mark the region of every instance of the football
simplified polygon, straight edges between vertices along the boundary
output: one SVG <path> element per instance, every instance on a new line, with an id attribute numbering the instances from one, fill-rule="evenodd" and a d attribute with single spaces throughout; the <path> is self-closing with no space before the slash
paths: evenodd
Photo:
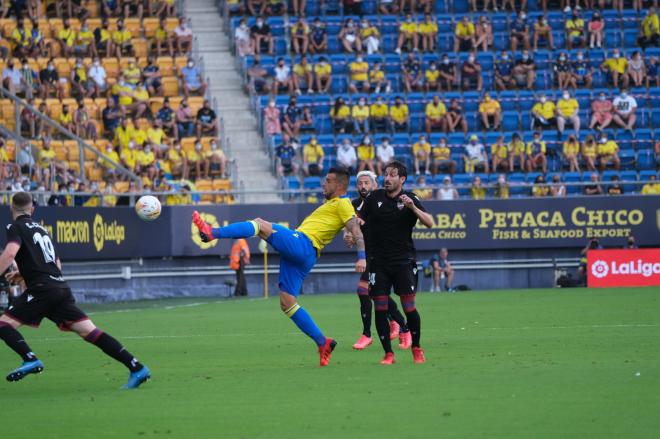
<path id="1" fill-rule="evenodd" d="M 161 205 L 159 201 L 156 197 L 150 195 L 146 195 L 139 198 L 135 205 L 135 209 L 137 214 L 142 220 L 147 221 L 152 221 L 156 219 L 160 216 L 161 210 Z"/>

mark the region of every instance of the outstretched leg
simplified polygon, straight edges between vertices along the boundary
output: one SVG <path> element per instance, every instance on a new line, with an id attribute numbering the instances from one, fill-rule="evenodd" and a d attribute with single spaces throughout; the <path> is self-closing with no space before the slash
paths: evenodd
<path id="1" fill-rule="evenodd" d="M 38 359 L 17 329 L 21 324 L 20 322 L 6 315 L 0 316 L 0 338 L 23 359 L 23 364 L 12 372 L 5 378 L 9 381 L 17 381 L 32 373 L 40 373 L 44 367 L 42 362 Z"/>

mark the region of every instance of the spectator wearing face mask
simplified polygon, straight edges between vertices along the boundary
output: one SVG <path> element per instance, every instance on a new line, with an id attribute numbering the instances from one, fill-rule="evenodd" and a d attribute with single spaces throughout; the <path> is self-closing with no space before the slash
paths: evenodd
<path id="1" fill-rule="evenodd" d="M 430 135 L 431 131 L 435 128 L 440 128 L 443 132 L 447 133 L 448 124 L 447 123 L 447 109 L 444 103 L 440 99 L 440 95 L 434 95 L 433 100 L 426 105 L 425 112 L 425 127 L 426 133 Z"/>
<path id="2" fill-rule="evenodd" d="M 396 96 L 394 105 L 389 108 L 390 113 L 391 127 L 392 131 L 397 132 L 407 132 L 409 127 L 409 109 L 408 105 L 404 103 L 402 98 L 400 96 Z"/>
<path id="3" fill-rule="evenodd" d="M 311 26 L 311 31 L 309 39 L 309 49 L 312 54 L 316 54 L 323 53 L 327 52 L 328 40 L 327 30 L 326 30 L 325 26 L 317 16 L 314 20 Z"/>
<path id="4" fill-rule="evenodd" d="M 506 51 L 503 51 L 500 56 L 497 60 L 494 66 L 495 76 L 495 83 L 496 89 L 501 90 L 505 90 L 515 85 L 515 81 L 513 77 L 513 63 L 509 55 Z"/>
<path id="5" fill-rule="evenodd" d="M 274 99 L 270 99 L 267 106 L 263 109 L 264 115 L 264 120 L 265 128 L 267 135 L 272 136 L 282 133 L 281 122 L 281 112 L 277 107 Z"/>
<path id="6" fill-rule="evenodd" d="M 567 190 L 566 186 L 562 183 L 560 174 L 555 174 L 552 178 L 552 183 L 550 186 L 550 196 L 555 197 L 563 197 L 567 196 Z"/>
<path id="7" fill-rule="evenodd" d="M 375 102 L 370 105 L 370 128 L 375 132 L 390 132 L 391 130 L 389 116 L 389 109 L 388 105 L 384 100 L 382 96 L 377 96 Z"/>
<path id="8" fill-rule="evenodd" d="M 336 158 L 337 156 L 337 164 L 347 169 L 350 175 L 355 175 L 356 166 L 358 161 L 357 156 L 355 149 L 352 144 L 350 139 L 344 138 L 341 144 L 337 149 Z"/>
<path id="9" fill-rule="evenodd" d="M 62 99 L 64 90 L 62 82 L 60 80 L 59 75 L 55 67 L 54 60 L 51 59 L 45 68 L 40 71 L 39 76 L 39 80 L 41 87 L 41 99 L 47 99 L 53 92 L 58 99 Z M 3 82 L 5 78 L 5 72 L 3 72 Z"/>
<path id="10" fill-rule="evenodd" d="M 192 93 L 204 97 L 207 86 L 202 76 L 201 72 L 195 64 L 193 60 L 189 58 L 187 65 L 181 69 L 181 73 L 180 75 L 183 87 L 183 92 L 186 99 Z"/>
<path id="11" fill-rule="evenodd" d="M 624 87 L 628 87 L 629 79 L 627 73 L 628 62 L 626 58 L 621 56 L 621 54 L 618 48 L 614 48 L 609 58 L 606 59 L 601 65 L 601 69 L 607 74 L 611 81 L 611 85 L 615 88 L 619 87 L 621 83 Z"/>
<path id="12" fill-rule="evenodd" d="M 504 171 L 504 172 L 508 171 L 508 149 L 506 144 L 504 140 L 504 136 L 499 136 L 494 144 L 491 145 L 491 150 L 492 166 L 491 168 L 493 172 Z"/>
<path id="13" fill-rule="evenodd" d="M 598 158 L 600 171 L 604 171 L 610 163 L 618 171 L 620 168 L 620 160 L 618 156 L 619 148 L 618 144 L 614 140 L 608 139 L 607 132 L 602 132 L 598 141 Z"/>
<path id="14" fill-rule="evenodd" d="M 382 66 L 380 62 L 375 62 L 371 68 L 369 72 L 369 77 L 370 91 L 376 93 L 380 93 L 383 88 L 387 94 L 391 91 L 391 81 L 387 79 L 385 73 L 382 69 Z"/>
<path id="15" fill-rule="evenodd" d="M 571 83 L 577 85 L 584 86 L 584 88 L 592 88 L 592 83 L 593 69 L 589 61 L 581 50 L 576 53 L 576 59 L 572 62 L 571 69 L 572 79 Z"/>
<path id="16" fill-rule="evenodd" d="M 270 55 L 274 55 L 274 40 L 270 26 L 265 21 L 264 16 L 258 16 L 254 25 L 250 29 L 250 33 L 253 40 L 254 49 L 257 54 L 261 53 L 265 51 Z"/>
<path id="17" fill-rule="evenodd" d="M 395 158 L 395 154 L 394 147 L 390 143 L 388 137 L 384 137 L 381 142 L 376 149 L 376 163 L 377 171 L 378 175 L 382 175 L 385 166 Z"/>
<path id="18" fill-rule="evenodd" d="M 315 79 L 316 89 L 319 93 L 329 93 L 332 82 L 332 66 L 324 56 L 319 58 L 319 62 L 315 64 L 313 70 Z"/>
<path id="19" fill-rule="evenodd" d="M 487 92 L 479 106 L 479 115 L 480 113 L 482 127 L 486 130 L 491 130 L 489 129 L 498 130 L 501 126 L 501 107 L 499 102 L 491 97 L 490 93 Z"/>
<path id="20" fill-rule="evenodd" d="M 566 20 L 565 25 L 566 42 L 568 50 L 571 50 L 575 47 L 585 48 L 586 42 L 586 32 L 584 20 L 581 18 L 577 9 L 575 9 L 572 13 L 571 17 Z"/>
<path id="21" fill-rule="evenodd" d="M 422 51 L 425 52 L 433 53 L 435 52 L 437 36 L 438 32 L 438 26 L 436 22 L 433 18 L 429 13 L 425 13 L 423 22 L 418 25 L 419 35 L 421 41 Z"/>
<path id="22" fill-rule="evenodd" d="M 289 100 L 289 102 L 284 111 L 282 126 L 283 131 L 291 138 L 299 138 L 302 121 L 302 110 L 297 104 L 297 98 L 293 95 Z"/>
<path id="23" fill-rule="evenodd" d="M 553 67 L 553 68 L 558 86 L 559 89 L 576 88 L 575 79 L 572 73 L 572 67 L 569 61 L 566 52 L 560 52 L 557 61 Z"/>
<path id="24" fill-rule="evenodd" d="M 479 141 L 479 137 L 474 134 L 470 136 L 469 142 L 464 146 L 465 153 L 463 157 L 465 165 L 465 173 L 473 173 L 478 169 L 483 169 L 485 173 L 489 173 L 489 168 L 488 157 L 483 144 Z"/>
<path id="25" fill-rule="evenodd" d="M 619 95 L 613 101 L 614 112 L 612 120 L 620 127 L 621 127 L 632 132 L 634 128 L 636 120 L 637 101 L 634 97 L 630 95 L 626 89 L 622 89 Z"/>
<path id="26" fill-rule="evenodd" d="M 546 142 L 541 139 L 541 132 L 538 131 L 533 134 L 533 138 L 527 145 L 526 156 L 527 154 L 527 171 L 532 172 L 536 170 L 540 167 L 544 175 L 547 171 L 547 163 L 546 150 L 547 152 Z"/>
<path id="27" fill-rule="evenodd" d="M 457 71 L 455 63 L 451 62 L 448 55 L 444 54 L 442 57 L 440 65 L 438 67 L 440 73 L 439 76 L 439 91 L 444 87 L 446 91 L 452 91 L 454 85 L 457 81 Z"/>
<path id="28" fill-rule="evenodd" d="M 271 93 L 274 95 L 278 94 L 280 91 L 285 90 L 289 95 L 293 94 L 294 90 L 293 78 L 292 78 L 290 66 L 285 62 L 284 58 L 278 58 L 276 66 L 274 68 L 274 76 L 271 89 Z"/>
<path id="29" fill-rule="evenodd" d="M 370 129 L 369 124 L 370 109 L 366 102 L 365 98 L 361 97 L 356 105 L 352 106 L 351 114 L 353 122 L 353 134 L 368 134 Z"/>
<path id="30" fill-rule="evenodd" d="M 351 112 L 350 108 L 344 102 L 343 98 L 338 97 L 330 110 L 330 117 L 332 121 L 333 129 L 333 134 L 341 134 L 345 133 L 350 130 L 351 126 L 351 122 L 350 118 Z"/>
<path id="31" fill-rule="evenodd" d="M 364 136 L 360 143 L 357 147 L 356 152 L 358 159 L 358 172 L 365 170 L 368 170 L 375 173 L 376 169 L 375 164 L 375 148 L 371 140 L 370 136 Z"/>
<path id="32" fill-rule="evenodd" d="M 301 89 L 306 88 L 308 94 L 313 94 L 313 66 L 308 61 L 307 56 L 303 55 L 300 59 L 300 61 L 294 65 L 292 79 L 295 93 L 299 95 L 302 94 Z"/>
<path id="33" fill-rule="evenodd" d="M 527 17 L 524 11 L 523 7 L 516 17 L 512 25 L 510 42 L 511 46 L 511 50 L 514 54 L 517 49 L 519 44 L 522 44 L 524 50 L 530 50 L 529 26 L 527 21 Z"/>
<path id="34" fill-rule="evenodd" d="M 556 120 L 555 116 L 556 112 L 556 105 L 551 101 L 547 99 L 546 95 L 542 92 L 537 102 L 532 108 L 531 113 L 531 129 L 547 129 L 556 126 Z"/>
<path id="35" fill-rule="evenodd" d="M 550 189 L 546 183 L 545 179 L 543 175 L 538 175 L 535 179 L 533 186 L 532 185 L 531 195 L 536 198 L 541 197 L 545 197 L 549 195 Z"/>
<path id="36" fill-rule="evenodd" d="M 504 174 L 500 174 L 497 179 L 496 183 L 493 186 L 494 193 L 495 198 L 504 199 L 508 199 L 510 196 L 510 187 L 508 183 Z"/>
<path id="37" fill-rule="evenodd" d="M 311 138 L 310 142 L 303 147 L 303 172 L 305 176 L 320 176 L 323 170 L 323 160 L 325 156 L 323 148 L 317 141 L 315 136 Z"/>
<path id="38" fill-rule="evenodd" d="M 431 175 L 430 174 L 432 164 L 431 161 L 431 144 L 427 140 L 426 135 L 421 135 L 416 143 L 413 144 L 412 151 L 415 174 L 418 176 L 422 173 Z"/>
<path id="39" fill-rule="evenodd" d="M 533 90 L 536 77 L 536 65 L 528 50 L 524 50 L 522 53 L 521 58 L 517 60 L 513 72 L 513 77 L 517 86 L 520 87 L 525 87 L 530 90 Z"/>
<path id="40" fill-rule="evenodd" d="M 204 157 L 203 146 L 201 141 L 198 137 L 195 142 L 194 148 L 186 151 L 186 155 L 189 167 L 190 167 L 191 171 L 194 169 L 196 178 L 202 178 L 202 167 L 204 163 Z"/>
<path id="41" fill-rule="evenodd" d="M 597 128 L 600 130 L 607 128 L 611 123 L 613 119 L 613 115 L 614 107 L 612 101 L 608 99 L 604 92 L 600 92 L 598 98 L 592 102 L 591 106 L 592 114 L 591 121 L 589 127 L 591 129 Z"/>
<path id="42" fill-rule="evenodd" d="M 454 52 L 465 51 L 470 51 L 476 49 L 475 45 L 476 39 L 476 30 L 474 24 L 467 15 L 462 17 L 462 19 L 456 25 L 454 33 Z"/>
<path id="43" fill-rule="evenodd" d="M 432 174 L 436 175 L 440 173 L 446 173 L 454 176 L 457 166 L 456 161 L 451 159 L 451 151 L 446 138 L 442 137 L 435 146 L 433 146 L 431 151 L 432 165 Z"/>
<path id="44" fill-rule="evenodd" d="M 371 24 L 367 18 L 362 18 L 360 25 L 360 38 L 362 43 L 362 47 L 367 50 L 366 51 L 368 55 L 371 55 L 379 52 L 380 46 L 380 32 L 377 26 Z"/>
<path id="45" fill-rule="evenodd" d="M 570 172 L 580 172 L 578 157 L 581 148 L 580 143 L 575 135 L 570 135 L 567 140 L 563 144 L 562 153 L 562 157 L 565 163 L 568 163 Z"/>
<path id="46" fill-rule="evenodd" d="M 482 68 L 480 63 L 477 61 L 475 52 L 471 52 L 468 57 L 463 63 L 461 70 L 461 76 L 462 88 L 464 91 L 469 90 L 474 90 L 481 91 L 483 86 Z"/>
<path id="47" fill-rule="evenodd" d="M 579 104 L 577 100 L 571 96 L 567 90 L 564 90 L 560 99 L 557 101 L 556 106 L 557 128 L 560 135 L 563 135 L 566 123 L 570 122 L 573 127 L 575 134 L 579 136 L 580 125 L 579 108 Z"/>
<path id="48" fill-rule="evenodd" d="M 178 26 L 174 30 L 174 39 L 176 50 L 178 56 L 187 56 L 192 50 L 192 45 L 193 37 L 192 30 L 188 22 L 187 18 L 183 16 L 179 18 L 179 22 Z"/>
<path id="49" fill-rule="evenodd" d="M 359 37 L 359 33 L 357 28 L 352 18 L 347 18 L 344 23 L 339 33 L 338 38 L 341 42 L 343 48 L 346 53 L 362 52 L 362 43 Z"/>
<path id="50" fill-rule="evenodd" d="M 176 115 L 177 131 L 180 137 L 178 138 L 187 137 L 192 137 L 194 132 L 195 125 L 194 120 L 194 116 L 191 108 L 190 108 L 186 99 L 181 101 L 178 109 L 176 111 Z"/>
<path id="51" fill-rule="evenodd" d="M 417 51 L 419 47 L 419 27 L 417 22 L 413 18 L 411 14 L 406 14 L 405 19 L 406 20 L 399 25 L 399 33 L 397 42 L 397 46 L 395 50 L 396 54 L 401 54 L 403 48 L 406 47 L 408 51 Z"/>
<path id="52" fill-rule="evenodd" d="M 589 41 L 589 46 L 592 50 L 595 47 L 601 48 L 603 40 L 605 27 L 605 22 L 598 11 L 595 11 L 588 25 Z"/>
<path id="53" fill-rule="evenodd" d="M 407 57 L 401 66 L 403 73 L 403 81 L 406 92 L 410 93 L 414 90 L 417 91 L 421 91 L 424 85 L 425 77 L 420 59 L 412 53 L 408 53 Z"/>
<path id="54" fill-rule="evenodd" d="M 361 53 L 358 53 L 354 61 L 348 65 L 349 82 L 348 85 L 349 92 L 354 93 L 361 91 L 365 92 L 370 89 L 369 76 L 369 64 L 364 59 Z"/>
<path id="55" fill-rule="evenodd" d="M 439 188 L 437 192 L 437 199 L 444 201 L 458 200 L 459 196 L 458 192 L 452 183 L 450 176 L 444 176 L 442 185 Z"/>

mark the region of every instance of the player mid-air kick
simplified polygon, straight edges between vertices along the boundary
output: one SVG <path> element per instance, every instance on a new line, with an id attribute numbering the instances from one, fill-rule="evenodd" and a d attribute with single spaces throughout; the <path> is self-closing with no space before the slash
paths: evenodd
<path id="1" fill-rule="evenodd" d="M 330 169 L 323 183 L 323 193 L 326 201 L 314 211 L 294 230 L 259 218 L 249 221 L 235 223 L 219 228 L 213 228 L 203 220 L 196 210 L 193 214 L 193 223 L 198 229 L 202 240 L 206 242 L 216 239 L 233 239 L 257 236 L 269 243 L 280 254 L 279 293 L 281 309 L 297 326 L 317 344 L 320 357 L 320 366 L 327 366 L 337 342 L 331 338 L 325 337 L 310 315 L 297 303 L 297 297 L 300 293 L 303 281 L 315 264 L 320 251 L 333 240 L 335 236 L 345 228 L 354 236 L 357 253 L 356 271 L 361 273 L 365 271 L 366 263 L 365 244 L 355 212 L 350 200 L 346 195 L 349 183 L 349 174 L 345 169 L 337 167 Z"/>
<path id="2" fill-rule="evenodd" d="M 12 223 L 7 226 L 7 244 L 0 257 L 0 273 L 4 272 L 15 260 L 19 271 L 11 273 L 8 278 L 12 282 L 25 284 L 27 288 L 0 318 L 0 338 L 23 359 L 23 364 L 7 376 L 7 381 L 19 381 L 29 374 L 42 372 L 44 368 L 42 361 L 38 359 L 17 329 L 23 325 L 38 326 L 44 317 L 52 321 L 62 330 L 75 332 L 86 341 L 97 346 L 106 354 L 126 366 L 130 372 L 128 381 L 124 388 L 135 389 L 150 378 L 150 371 L 147 366 L 142 364 L 115 339 L 95 326 L 85 313 L 76 306 L 74 298 L 68 284 L 62 277 L 60 261 L 47 230 L 31 218 L 34 209 L 31 194 L 24 192 L 18 192 L 12 198 L 11 207 Z"/>

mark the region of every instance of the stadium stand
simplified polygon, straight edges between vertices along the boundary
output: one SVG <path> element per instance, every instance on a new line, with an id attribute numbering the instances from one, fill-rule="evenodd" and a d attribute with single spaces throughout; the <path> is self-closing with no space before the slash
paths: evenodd
<path id="1" fill-rule="evenodd" d="M 366 167 L 379 171 L 389 155 L 385 139 L 394 147 L 394 155 L 420 174 L 426 174 L 424 181 L 436 189 L 450 177 L 462 196 L 482 193 L 471 187 L 477 175 L 490 196 L 544 196 L 556 192 L 537 189 L 550 181 L 569 185 L 560 194 L 582 194 L 593 178 L 601 179 L 606 192 L 613 175 L 625 182 L 624 193 L 642 191 L 649 175 L 656 175 L 660 162 L 660 145 L 655 134 L 660 124 L 660 78 L 657 67 L 660 27 L 654 1 L 614 2 L 615 8 L 602 9 L 604 2 L 528 0 L 524 10 L 513 10 L 520 2 L 486 2 L 487 10 L 480 1 L 326 1 L 310 0 L 303 2 L 305 14 L 283 16 L 263 10 L 246 17 L 237 15 L 254 9 L 250 1 L 227 1 L 224 10 L 230 19 L 240 65 L 260 117 L 262 130 L 284 189 L 319 188 L 319 177 L 336 162 L 351 167 L 353 172 Z M 304 145 L 320 145 L 322 166 L 315 166 L 311 176 L 306 163 L 320 159 L 315 149 Z M 301 6 L 296 1 L 289 5 L 288 14 L 294 14 Z M 438 145 L 445 138 L 449 151 Z M 425 144 L 418 141 L 425 134 Z"/>

